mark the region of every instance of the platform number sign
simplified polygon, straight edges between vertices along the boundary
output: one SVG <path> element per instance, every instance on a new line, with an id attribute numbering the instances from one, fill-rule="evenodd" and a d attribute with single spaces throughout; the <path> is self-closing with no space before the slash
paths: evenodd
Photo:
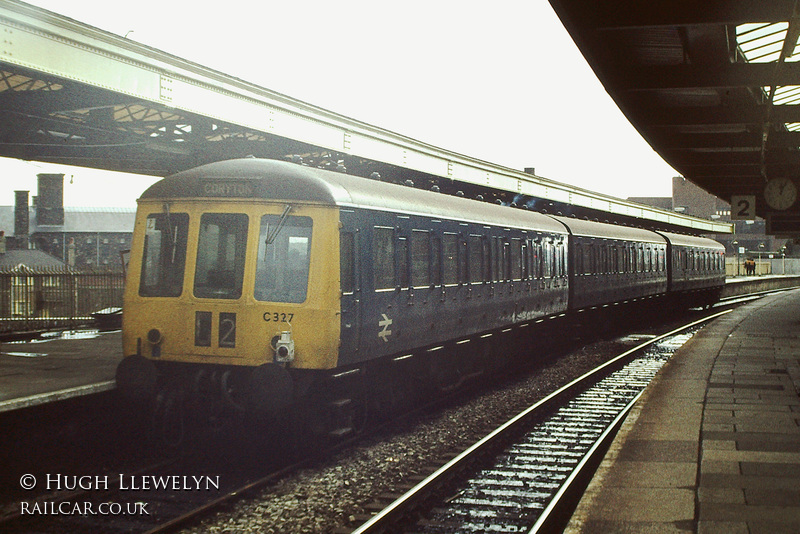
<path id="1" fill-rule="evenodd" d="M 733 195 L 731 198 L 731 220 L 754 220 L 756 217 L 756 195 Z"/>

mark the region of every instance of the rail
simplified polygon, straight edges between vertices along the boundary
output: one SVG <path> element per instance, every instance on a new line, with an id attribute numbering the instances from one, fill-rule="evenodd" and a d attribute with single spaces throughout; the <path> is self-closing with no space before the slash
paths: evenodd
<path id="1" fill-rule="evenodd" d="M 575 395 L 611 372 L 625 364 L 638 352 L 679 332 L 715 318 L 731 311 L 727 310 L 709 316 L 657 337 L 627 351 L 592 371 L 577 379 L 522 412 L 442 467 L 358 528 L 352 534 L 372 534 L 391 531 L 400 523 L 407 521 L 406 517 L 418 515 L 422 509 L 429 509 L 432 505 L 423 503 L 440 492 L 440 488 L 449 487 L 477 465 L 506 447 L 509 440 L 526 432 L 533 422 L 541 421 L 544 413 L 552 413 Z M 596 443 L 607 441 L 637 398 L 637 393 L 618 413 L 589 451 L 576 465 L 543 507 L 532 532 L 552 531 L 553 521 L 559 523 L 564 516 L 565 495 L 571 495 L 580 490 L 580 484 L 573 484 L 586 478 L 584 467 L 594 466 L 597 461 L 596 456 L 605 450 L 604 446 Z M 452 487 L 448 492 L 452 495 Z"/>

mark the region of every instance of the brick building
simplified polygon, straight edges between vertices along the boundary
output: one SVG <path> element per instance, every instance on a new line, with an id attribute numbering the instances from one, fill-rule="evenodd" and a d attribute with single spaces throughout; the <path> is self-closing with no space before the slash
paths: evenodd
<path id="1" fill-rule="evenodd" d="M 0 231 L 4 233 L 5 245 L 8 250 L 22 250 L 33 249 L 43 251 L 74 268 L 102 268 L 119 269 L 121 265 L 120 252 L 129 250 L 134 225 L 135 209 L 119 208 L 72 208 L 63 206 L 63 174 L 38 174 L 38 195 L 30 203 L 28 191 L 15 191 L 15 206 L 0 206 Z"/>
<path id="2" fill-rule="evenodd" d="M 674 177 L 672 185 L 672 198 L 631 197 L 627 200 L 674 211 L 696 217 L 734 223 L 735 232 L 731 234 L 717 234 L 708 236 L 725 245 L 728 256 L 735 256 L 738 249 L 745 249 L 744 255 L 757 257 L 760 252 L 766 255 L 770 253 L 779 254 L 785 245 L 787 256 L 800 254 L 800 248 L 790 240 L 781 239 L 765 234 L 765 221 L 759 218 L 751 221 L 738 220 L 731 221 L 729 204 L 708 193 L 693 183 L 682 177 Z"/>

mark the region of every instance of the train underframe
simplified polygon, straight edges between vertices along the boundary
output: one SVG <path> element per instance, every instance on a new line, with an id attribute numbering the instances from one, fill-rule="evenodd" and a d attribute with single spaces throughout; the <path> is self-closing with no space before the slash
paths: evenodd
<path id="1" fill-rule="evenodd" d="M 555 329 L 567 327 L 566 314 L 510 328 L 364 362 L 355 366 L 322 371 L 284 368 L 276 364 L 264 364 L 257 367 L 191 364 L 150 360 L 141 356 L 128 356 L 118 368 L 117 383 L 120 394 L 142 414 L 148 414 L 155 437 L 169 447 L 178 447 L 191 440 L 190 436 L 197 430 L 223 432 L 235 426 L 255 429 L 280 428 L 287 434 L 304 435 L 296 441 L 341 438 L 361 431 L 370 421 L 391 416 L 425 398 L 458 390 L 475 379 L 519 364 L 526 347 L 537 346 L 536 352 L 547 350 L 557 340 L 565 338 L 553 334 Z"/>
<path id="2" fill-rule="evenodd" d="M 182 446 L 194 430 L 224 433 L 233 426 L 253 430 L 276 429 L 298 442 L 340 438 L 360 432 L 370 421 L 391 416 L 425 398 L 457 390 L 477 378 L 537 362 L 541 355 L 554 352 L 565 339 L 575 342 L 620 331 L 634 320 L 646 322 L 648 317 L 663 316 L 664 310 L 711 305 L 719 299 L 719 287 L 666 296 L 661 295 L 572 311 L 503 329 L 387 357 L 367 361 L 355 366 L 324 371 L 293 369 L 270 363 L 256 367 L 154 362 L 141 356 L 129 356 L 119 367 L 117 377 L 119 391 L 152 417 L 151 427 L 158 438 L 171 447 Z"/>

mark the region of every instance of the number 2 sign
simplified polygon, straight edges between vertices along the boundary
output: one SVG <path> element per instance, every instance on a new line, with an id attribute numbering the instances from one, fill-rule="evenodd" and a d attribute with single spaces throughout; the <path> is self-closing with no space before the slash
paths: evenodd
<path id="1" fill-rule="evenodd" d="M 731 200 L 731 220 L 754 220 L 756 217 L 756 199 L 755 195 L 732 195 Z"/>

